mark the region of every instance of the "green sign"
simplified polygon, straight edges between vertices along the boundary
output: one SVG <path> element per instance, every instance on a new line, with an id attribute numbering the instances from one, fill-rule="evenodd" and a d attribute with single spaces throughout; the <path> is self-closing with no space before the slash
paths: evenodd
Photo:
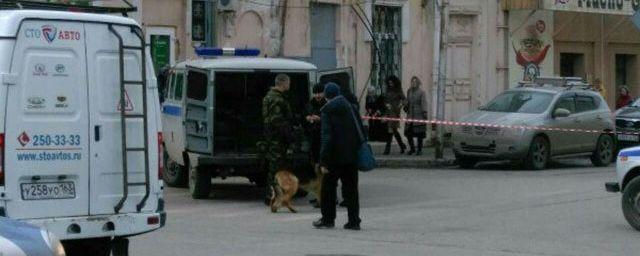
<path id="1" fill-rule="evenodd" d="M 164 66 L 170 65 L 170 56 L 171 50 L 170 43 L 170 36 L 166 35 L 150 35 L 151 51 L 151 55 L 154 65 L 155 71 L 159 72 L 161 68 L 166 67 Z"/>

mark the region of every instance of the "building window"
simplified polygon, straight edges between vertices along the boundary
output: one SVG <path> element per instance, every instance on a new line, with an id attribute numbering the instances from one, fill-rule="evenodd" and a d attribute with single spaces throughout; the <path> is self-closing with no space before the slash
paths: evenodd
<path id="1" fill-rule="evenodd" d="M 401 77 L 402 51 L 402 8 L 398 7 L 378 5 L 374 5 L 372 18 L 373 28 L 373 39 L 378 47 L 372 47 L 372 63 L 374 70 L 372 78 L 372 84 L 377 87 L 384 93 L 386 90 L 386 85 L 384 82 L 387 77 L 393 75 Z"/>
<path id="2" fill-rule="evenodd" d="M 581 77 L 586 80 L 585 73 L 585 58 L 584 54 L 578 53 L 560 53 L 560 75 L 564 77 Z"/>
<path id="3" fill-rule="evenodd" d="M 192 41 L 197 42 L 203 43 L 203 46 L 214 46 L 215 42 L 215 28 L 214 24 L 215 16 L 215 2 L 211 1 L 199 0 L 193 0 L 192 3 L 191 17 L 192 25 L 191 29 L 192 35 Z"/>

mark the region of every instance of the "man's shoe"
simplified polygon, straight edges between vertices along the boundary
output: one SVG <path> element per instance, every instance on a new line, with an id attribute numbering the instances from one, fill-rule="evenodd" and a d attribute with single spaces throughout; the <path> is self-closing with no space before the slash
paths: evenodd
<path id="1" fill-rule="evenodd" d="M 313 222 L 312 224 L 315 228 L 320 229 L 325 229 L 334 228 L 335 226 L 336 225 L 332 222 L 325 222 L 324 220 L 320 219 L 318 220 Z"/>
<path id="2" fill-rule="evenodd" d="M 338 206 L 343 207 L 347 207 L 347 203 L 346 200 L 344 200 L 338 204 L 340 205 Z"/>
<path id="3" fill-rule="evenodd" d="M 409 155 L 413 155 L 415 152 L 416 151 L 412 149 L 406 154 Z"/>
<path id="4" fill-rule="evenodd" d="M 361 230 L 360 225 L 361 224 L 355 223 L 346 223 L 343 227 L 344 229 L 351 230 Z"/>

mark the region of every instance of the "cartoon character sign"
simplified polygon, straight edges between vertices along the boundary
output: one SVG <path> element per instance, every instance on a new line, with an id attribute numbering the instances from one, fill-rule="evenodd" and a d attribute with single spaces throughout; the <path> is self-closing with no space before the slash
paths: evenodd
<path id="1" fill-rule="evenodd" d="M 541 35 L 546 31 L 546 23 L 542 20 L 538 20 L 535 24 L 531 24 L 527 29 L 527 37 L 520 40 L 518 50 L 512 41 L 513 48 L 516 55 L 516 61 L 524 70 L 523 81 L 533 81 L 536 77 L 540 76 L 540 64 L 544 61 L 551 46 L 549 43 L 545 45 L 544 41 L 540 39 Z"/>

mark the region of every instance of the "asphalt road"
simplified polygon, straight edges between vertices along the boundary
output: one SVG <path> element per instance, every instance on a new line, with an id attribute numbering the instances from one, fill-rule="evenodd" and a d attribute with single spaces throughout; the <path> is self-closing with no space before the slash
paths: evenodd
<path id="1" fill-rule="evenodd" d="M 310 223 L 319 217 L 319 211 L 308 206 L 305 199 L 299 199 L 296 205 L 301 213 L 293 214 L 283 211 L 277 214 L 271 214 L 261 201 L 261 191 L 241 179 L 222 181 L 214 179 L 215 187 L 209 200 L 192 200 L 185 189 L 168 188 L 165 192 L 169 217 L 167 226 L 159 231 L 131 239 L 131 255 L 393 255 L 640 255 L 640 233 L 628 226 L 620 210 L 620 195 L 605 192 L 603 183 L 614 179 L 614 168 L 593 168 L 588 161 L 576 160 L 554 165 L 553 169 L 536 172 L 532 171 L 510 170 L 511 166 L 496 164 L 485 165 L 476 170 L 443 169 L 437 170 L 396 170 L 380 169 L 360 176 L 362 231 L 347 231 L 340 228 L 346 220 L 346 211 L 340 210 L 334 230 L 314 230 Z"/>

